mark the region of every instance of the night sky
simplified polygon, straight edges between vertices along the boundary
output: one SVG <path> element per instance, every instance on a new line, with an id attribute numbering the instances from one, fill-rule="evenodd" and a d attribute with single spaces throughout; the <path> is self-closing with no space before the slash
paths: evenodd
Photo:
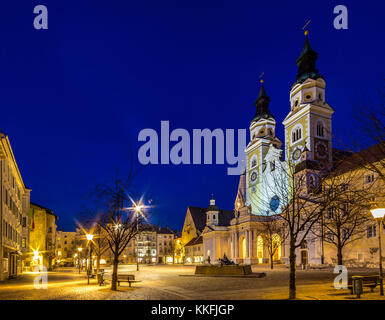
<path id="1" fill-rule="evenodd" d="M 9 137 L 25 184 L 32 189 L 31 200 L 52 209 L 59 217 L 58 225 L 68 230 L 74 230 L 74 218 L 89 201 L 87 195 L 95 184 L 111 180 L 118 168 L 120 175 L 127 173 L 131 156 L 137 161 L 137 151 L 141 144 L 136 139 L 142 128 L 152 128 L 160 132 L 160 120 L 169 120 L 171 128 L 200 129 L 232 129 L 247 128 L 255 112 L 254 102 L 259 90 L 258 76 L 264 71 L 265 87 L 271 99 L 270 108 L 276 119 L 278 137 L 283 140 L 282 121 L 289 111 L 289 92 L 297 71 L 295 63 L 304 42 L 302 27 L 307 19 L 311 19 L 309 39 L 313 49 L 319 53 L 317 65 L 326 82 L 326 101 L 334 108 L 333 127 L 334 136 L 348 141 L 355 133 L 353 111 L 361 97 L 374 97 L 385 77 L 384 49 L 385 1 L 211 1 L 121 1 L 113 0 L 19 1 L 0 2 L 0 127 Z M 232 210 L 239 178 L 227 175 L 227 165 L 157 165 L 144 167 L 136 163 L 139 173 L 135 181 L 135 197 L 143 193 L 157 205 L 153 210 L 153 222 L 181 229 L 188 205 L 206 207 L 213 192 L 219 208 Z M 336 30 L 333 26 L 333 7 L 344 3 L 349 11 L 349 30 Z M 33 7 L 39 4 L 47 5 L 49 14 L 48 30 L 34 30 L 33 25 Z"/>

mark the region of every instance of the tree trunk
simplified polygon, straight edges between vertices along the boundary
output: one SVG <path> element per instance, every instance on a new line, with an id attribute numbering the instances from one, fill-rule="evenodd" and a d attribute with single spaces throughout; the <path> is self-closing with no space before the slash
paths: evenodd
<path id="1" fill-rule="evenodd" d="M 117 250 L 114 254 L 113 267 L 112 279 L 111 284 L 111 290 L 117 291 L 117 281 L 118 267 L 119 257 L 118 252 Z"/>
<path id="2" fill-rule="evenodd" d="M 290 253 L 289 257 L 290 261 L 290 266 L 289 285 L 289 299 L 295 299 L 296 297 L 296 258 L 295 249 L 295 245 L 291 240 L 290 245 Z"/>
<path id="3" fill-rule="evenodd" d="M 96 277 L 98 284 L 100 280 L 99 278 L 101 277 L 99 277 L 100 265 L 100 255 L 97 255 L 96 266 Z"/>
<path id="4" fill-rule="evenodd" d="M 273 269 L 273 254 L 270 254 L 270 268 Z"/>
<path id="5" fill-rule="evenodd" d="M 337 264 L 339 265 L 343 265 L 343 262 L 342 249 L 341 245 L 338 245 L 337 248 Z"/>

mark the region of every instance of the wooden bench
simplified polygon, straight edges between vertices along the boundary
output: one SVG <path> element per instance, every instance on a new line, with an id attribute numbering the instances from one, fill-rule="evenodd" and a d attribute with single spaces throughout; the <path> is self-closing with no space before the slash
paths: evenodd
<path id="1" fill-rule="evenodd" d="M 141 282 L 140 280 L 135 280 L 135 275 L 130 275 L 118 274 L 118 276 L 117 280 L 118 286 L 120 286 L 120 282 L 128 282 L 129 284 L 129 286 L 130 288 L 132 283 Z"/>
<path id="2" fill-rule="evenodd" d="M 361 276 L 362 278 L 363 287 L 369 287 L 371 290 L 372 293 L 374 289 L 379 283 L 379 276 L 377 275 L 373 275 L 371 276 Z M 351 294 L 353 294 L 353 281 L 351 275 L 348 279 L 348 287 L 350 290 Z"/>

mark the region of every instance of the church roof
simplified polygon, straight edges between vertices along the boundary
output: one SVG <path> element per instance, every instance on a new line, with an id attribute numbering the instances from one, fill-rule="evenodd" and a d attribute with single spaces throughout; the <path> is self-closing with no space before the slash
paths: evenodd
<path id="1" fill-rule="evenodd" d="M 311 48 L 309 40 L 306 35 L 304 44 L 301 52 L 299 57 L 297 58 L 296 63 L 298 67 L 298 72 L 296 77 L 296 81 L 293 86 L 299 83 L 303 83 L 306 79 L 310 78 L 315 80 L 322 77 L 316 68 L 316 61 L 318 57 L 318 53 Z"/>
<path id="2" fill-rule="evenodd" d="M 254 117 L 251 122 L 256 122 L 261 119 L 274 119 L 274 117 L 271 113 L 269 109 L 270 98 L 267 94 L 264 88 L 263 83 L 261 83 L 261 85 L 259 93 L 257 99 L 255 100 L 256 112 Z"/>
<path id="3" fill-rule="evenodd" d="M 202 232 L 206 224 L 206 208 L 204 208 L 189 206 L 188 209 L 189 210 L 194 223 L 196 228 L 201 232 Z"/>
<path id="4" fill-rule="evenodd" d="M 385 143 L 379 143 L 355 153 L 339 150 L 341 153 L 345 153 L 345 156 L 340 158 L 339 161 L 333 158 L 334 164 L 334 169 L 333 171 L 337 174 L 341 174 L 346 172 L 352 170 L 356 169 L 360 167 L 366 167 L 366 164 L 375 162 L 380 161 L 385 159 Z"/>
<path id="5" fill-rule="evenodd" d="M 234 211 L 232 210 L 222 210 L 219 212 L 218 219 L 219 217 L 218 226 L 228 226 L 230 225 L 230 221 L 234 218 Z"/>
<path id="6" fill-rule="evenodd" d="M 199 237 L 196 237 L 190 240 L 185 246 L 185 247 L 190 246 L 196 245 L 203 244 L 203 240 L 202 236 L 197 236 Z"/>

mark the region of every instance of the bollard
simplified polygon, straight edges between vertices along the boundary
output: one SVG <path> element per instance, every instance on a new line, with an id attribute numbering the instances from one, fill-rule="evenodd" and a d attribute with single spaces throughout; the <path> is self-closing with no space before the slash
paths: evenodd
<path id="1" fill-rule="evenodd" d="M 356 294 L 358 299 L 360 296 L 363 292 L 363 281 L 362 276 L 352 276 L 352 282 L 353 294 Z"/>

